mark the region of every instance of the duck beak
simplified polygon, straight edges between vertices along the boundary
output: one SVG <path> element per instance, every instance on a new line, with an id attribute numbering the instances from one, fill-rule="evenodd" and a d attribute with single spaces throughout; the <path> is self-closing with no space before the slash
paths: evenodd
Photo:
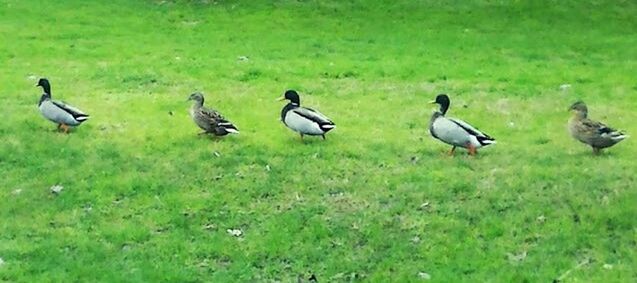
<path id="1" fill-rule="evenodd" d="M 436 101 L 434 100 L 427 102 L 430 104 L 436 104 Z"/>
<path id="2" fill-rule="evenodd" d="M 280 97 L 275 100 L 276 101 L 281 101 L 285 100 L 285 97 Z"/>

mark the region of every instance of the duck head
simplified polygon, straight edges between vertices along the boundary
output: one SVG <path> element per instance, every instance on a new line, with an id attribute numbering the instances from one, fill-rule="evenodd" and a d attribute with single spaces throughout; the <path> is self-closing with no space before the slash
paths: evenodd
<path id="1" fill-rule="evenodd" d="M 37 87 L 42 87 L 46 96 L 47 94 L 49 98 L 51 94 L 51 90 L 49 81 L 45 78 L 40 78 L 36 86 Z"/>
<path id="2" fill-rule="evenodd" d="M 193 93 L 189 96 L 188 101 L 194 101 L 199 105 L 203 105 L 204 101 L 204 97 L 202 93 L 198 92 L 194 92 L 196 93 Z"/>
<path id="3" fill-rule="evenodd" d="M 443 114 L 441 115 L 445 115 L 445 114 L 449 108 L 450 104 L 450 100 L 448 96 L 445 94 L 439 94 L 434 101 L 431 101 L 430 104 L 436 104 L 440 105 L 440 112 Z"/>
<path id="4" fill-rule="evenodd" d="M 570 111 L 575 114 L 575 116 L 582 118 L 586 118 L 587 116 L 588 110 L 586 104 L 582 101 L 577 101 L 569 107 L 569 111 Z"/>
<path id="5" fill-rule="evenodd" d="M 288 100 L 292 103 L 298 105 L 300 105 L 300 98 L 298 94 L 295 90 L 287 90 L 284 95 L 284 96 L 278 99 L 279 101 L 284 100 Z"/>

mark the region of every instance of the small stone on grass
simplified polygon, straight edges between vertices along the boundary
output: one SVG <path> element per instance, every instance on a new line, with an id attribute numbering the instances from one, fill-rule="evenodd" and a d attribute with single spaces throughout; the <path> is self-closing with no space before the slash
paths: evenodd
<path id="1" fill-rule="evenodd" d="M 227 229 L 227 232 L 231 235 L 235 237 L 239 237 L 243 235 L 243 232 L 239 229 Z"/>
<path id="2" fill-rule="evenodd" d="M 528 252 L 524 251 L 518 254 L 507 253 L 507 258 L 508 256 L 509 261 L 515 262 L 519 262 L 523 261 L 526 257 Z"/>
<path id="3" fill-rule="evenodd" d="M 64 189 L 63 186 L 59 185 L 55 185 L 51 187 L 50 186 L 50 191 L 54 194 L 60 194 L 63 189 Z"/>
<path id="4" fill-rule="evenodd" d="M 546 221 L 546 217 L 543 215 L 541 215 L 537 217 L 537 221 L 541 223 L 544 223 Z"/>
<path id="5" fill-rule="evenodd" d="M 421 279 L 425 280 L 429 280 L 431 279 L 431 275 L 425 272 L 419 272 L 418 275 Z"/>

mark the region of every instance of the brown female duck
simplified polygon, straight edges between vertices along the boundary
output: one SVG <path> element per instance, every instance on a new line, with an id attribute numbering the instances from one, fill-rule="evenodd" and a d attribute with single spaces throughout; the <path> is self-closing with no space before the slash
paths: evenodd
<path id="1" fill-rule="evenodd" d="M 581 101 L 577 101 L 568 109 L 573 112 L 573 114 L 568 123 L 568 128 L 571 136 L 581 142 L 591 146 L 594 154 L 599 154 L 603 148 L 611 147 L 629 136 L 602 123 L 588 118 L 588 110 L 586 104 Z"/>

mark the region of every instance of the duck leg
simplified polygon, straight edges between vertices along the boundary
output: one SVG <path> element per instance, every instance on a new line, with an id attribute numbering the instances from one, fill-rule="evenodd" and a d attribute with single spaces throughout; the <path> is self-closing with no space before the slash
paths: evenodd
<path id="1" fill-rule="evenodd" d="M 448 153 L 449 156 L 453 156 L 456 148 L 456 146 L 453 146 L 449 152 Z"/>
<path id="2" fill-rule="evenodd" d="M 321 136 L 324 141 L 326 139 L 324 134 L 321 135 Z"/>
<path id="3" fill-rule="evenodd" d="M 475 146 L 470 143 L 468 145 L 469 155 L 474 156 L 477 154 L 477 150 Z"/>
<path id="4" fill-rule="evenodd" d="M 300 134 L 300 138 L 303 143 L 304 141 L 303 137 L 305 136 L 301 133 Z"/>
<path id="5" fill-rule="evenodd" d="M 593 154 L 595 155 L 599 155 L 601 153 L 601 149 L 599 148 L 593 147 Z"/>
<path id="6" fill-rule="evenodd" d="M 64 124 L 60 124 L 60 126 L 63 130 L 65 134 L 68 134 L 69 130 L 69 126 L 68 126 Z"/>

